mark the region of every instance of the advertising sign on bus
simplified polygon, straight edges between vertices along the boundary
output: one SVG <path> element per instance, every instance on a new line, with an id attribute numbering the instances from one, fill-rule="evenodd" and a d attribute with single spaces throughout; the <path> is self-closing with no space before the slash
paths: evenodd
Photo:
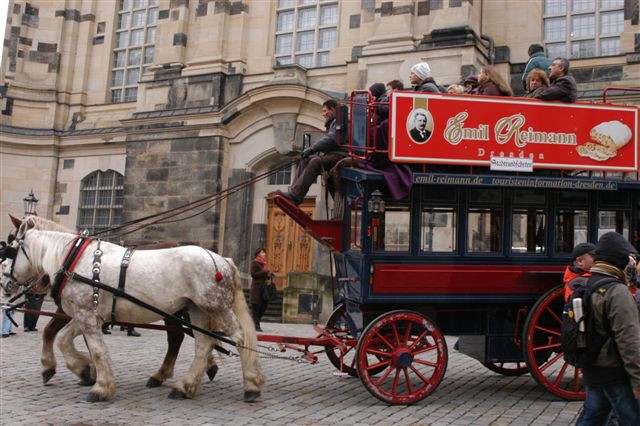
<path id="1" fill-rule="evenodd" d="M 639 109 L 634 106 L 578 103 L 572 104 L 524 99 L 395 92 L 390 102 L 391 107 L 389 156 L 393 161 L 402 162 L 490 166 L 502 158 L 523 159 L 534 168 L 575 169 L 621 171 L 639 171 L 638 125 Z"/>

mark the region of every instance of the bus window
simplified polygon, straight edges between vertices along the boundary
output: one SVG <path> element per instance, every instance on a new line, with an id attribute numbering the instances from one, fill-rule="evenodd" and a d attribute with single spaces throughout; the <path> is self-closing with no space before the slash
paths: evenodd
<path id="1" fill-rule="evenodd" d="M 456 212 L 454 208 L 423 208 L 421 222 L 421 251 L 430 252 L 456 252 L 457 231 L 456 220 Z"/>
<path id="2" fill-rule="evenodd" d="M 495 208 L 469 208 L 468 215 L 467 251 L 480 253 L 499 252 L 502 250 L 502 213 L 501 209 Z"/>
<path id="3" fill-rule="evenodd" d="M 539 253 L 545 253 L 546 249 L 545 245 L 546 237 L 545 211 L 542 209 L 528 208 L 530 209 L 520 208 L 514 208 L 512 215 L 512 253 L 524 253 L 528 254 Z"/>
<path id="4" fill-rule="evenodd" d="M 556 220 L 556 252 L 561 253 L 571 253 L 576 244 L 587 242 L 588 232 L 588 210 L 559 209 L 557 213 Z"/>
<path id="5" fill-rule="evenodd" d="M 409 251 L 410 239 L 410 211 L 409 206 L 391 206 L 387 205 L 384 214 L 384 242 L 383 246 L 377 248 L 387 251 Z"/>
<path id="6" fill-rule="evenodd" d="M 608 232 L 614 231 L 619 233 L 629 240 L 629 228 L 630 216 L 629 211 L 619 210 L 612 210 L 608 211 L 598 211 L 598 239 L 604 234 Z"/>

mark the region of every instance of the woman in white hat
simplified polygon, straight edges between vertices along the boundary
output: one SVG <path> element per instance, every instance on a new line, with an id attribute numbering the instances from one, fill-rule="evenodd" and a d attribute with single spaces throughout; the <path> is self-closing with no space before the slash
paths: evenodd
<path id="1" fill-rule="evenodd" d="M 433 92 L 440 93 L 447 91 L 437 85 L 435 81 L 431 76 L 431 71 L 429 65 L 425 62 L 421 62 L 412 66 L 410 70 L 410 82 L 414 87 L 414 91 L 425 92 Z"/>

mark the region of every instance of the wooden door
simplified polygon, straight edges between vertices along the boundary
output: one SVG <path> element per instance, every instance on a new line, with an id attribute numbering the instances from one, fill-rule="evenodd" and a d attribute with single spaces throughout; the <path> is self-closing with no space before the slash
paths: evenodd
<path id="1" fill-rule="evenodd" d="M 280 291 L 286 286 L 287 273 L 291 271 L 310 271 L 312 256 L 312 239 L 305 233 L 303 229 L 273 203 L 269 200 L 268 207 L 267 242 L 267 255 L 268 263 L 275 275 L 274 282 Z M 314 202 L 305 202 L 298 207 L 313 218 L 315 207 Z"/>

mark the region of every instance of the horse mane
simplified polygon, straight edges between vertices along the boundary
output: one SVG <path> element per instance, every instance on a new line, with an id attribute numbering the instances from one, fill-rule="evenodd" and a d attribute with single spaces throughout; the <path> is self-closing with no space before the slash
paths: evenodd
<path id="1" fill-rule="evenodd" d="M 23 221 L 29 219 L 33 221 L 36 229 L 42 230 L 55 231 L 62 232 L 73 233 L 74 231 L 66 227 L 55 222 L 40 216 L 30 215 L 24 218 Z"/>
<path id="2" fill-rule="evenodd" d="M 25 248 L 29 254 L 29 258 L 33 264 L 34 269 L 39 272 L 43 272 L 53 276 L 59 269 L 66 253 L 69 248 L 69 244 L 75 236 L 70 233 L 54 231 L 46 231 L 35 229 L 30 229 L 25 232 L 24 238 L 28 238 L 28 244 L 25 244 Z"/>

